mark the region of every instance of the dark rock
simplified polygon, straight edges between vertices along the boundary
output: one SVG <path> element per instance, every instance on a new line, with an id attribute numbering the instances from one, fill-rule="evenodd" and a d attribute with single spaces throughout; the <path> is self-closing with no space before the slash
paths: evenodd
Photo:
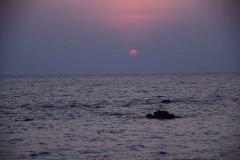
<path id="1" fill-rule="evenodd" d="M 153 118 L 155 117 L 151 114 L 149 114 L 145 116 L 147 117 L 145 118 Z"/>
<path id="2" fill-rule="evenodd" d="M 162 100 L 161 104 L 162 103 L 170 103 L 172 101 L 168 100 Z"/>
<path id="3" fill-rule="evenodd" d="M 179 118 L 173 114 L 171 114 L 166 111 L 156 111 L 158 112 L 154 112 L 154 115 L 150 114 L 146 115 L 146 118 L 155 119 L 170 119 Z"/>
<path id="4" fill-rule="evenodd" d="M 23 120 L 26 121 L 33 121 L 35 119 L 26 118 L 28 119 Z"/>

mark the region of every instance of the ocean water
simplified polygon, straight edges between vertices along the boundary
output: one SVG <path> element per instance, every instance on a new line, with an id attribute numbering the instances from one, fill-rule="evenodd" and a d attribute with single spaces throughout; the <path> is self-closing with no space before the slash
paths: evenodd
<path id="1" fill-rule="evenodd" d="M 104 76 L 30 76 L 0 77 L 0 159 L 104 159 L 142 159 L 146 160 L 163 159 L 240 159 L 240 74 L 178 74 L 174 75 L 126 75 Z M 164 110 L 181 117 L 173 120 L 161 120 L 144 118 L 146 114 L 154 112 L 158 110 Z M 165 104 L 160 101 L 168 99 L 172 102 Z"/>

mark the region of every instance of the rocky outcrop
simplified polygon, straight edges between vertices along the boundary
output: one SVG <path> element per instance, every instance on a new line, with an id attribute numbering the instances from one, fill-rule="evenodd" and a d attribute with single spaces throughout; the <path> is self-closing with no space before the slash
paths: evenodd
<path id="1" fill-rule="evenodd" d="M 180 118 L 178 117 L 173 114 L 171 114 L 166 111 L 156 111 L 158 112 L 154 112 L 154 115 L 150 114 L 146 115 L 146 118 L 153 119 L 169 119 Z"/>

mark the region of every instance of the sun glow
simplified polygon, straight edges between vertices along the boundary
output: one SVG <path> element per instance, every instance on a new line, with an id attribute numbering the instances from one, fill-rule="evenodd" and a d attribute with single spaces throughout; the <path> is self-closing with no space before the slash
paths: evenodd
<path id="1" fill-rule="evenodd" d="M 134 57 L 138 56 L 138 51 L 136 50 L 132 50 L 129 52 L 129 56 Z"/>

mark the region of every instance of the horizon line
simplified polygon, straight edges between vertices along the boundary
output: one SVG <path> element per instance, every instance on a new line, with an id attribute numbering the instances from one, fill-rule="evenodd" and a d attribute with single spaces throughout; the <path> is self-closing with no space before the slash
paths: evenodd
<path id="1" fill-rule="evenodd" d="M 185 75 L 190 74 L 240 74 L 240 72 L 188 72 L 184 73 L 127 73 L 105 74 L 35 74 L 37 75 L 31 74 L 21 74 L 17 75 L 19 74 L 13 75 L 15 74 L 9 75 L 0 75 L 0 77 L 14 77 L 35 76 L 43 77 L 48 76 L 118 76 L 125 75 L 123 76 L 138 75 L 177 75 L 181 74 Z"/>

